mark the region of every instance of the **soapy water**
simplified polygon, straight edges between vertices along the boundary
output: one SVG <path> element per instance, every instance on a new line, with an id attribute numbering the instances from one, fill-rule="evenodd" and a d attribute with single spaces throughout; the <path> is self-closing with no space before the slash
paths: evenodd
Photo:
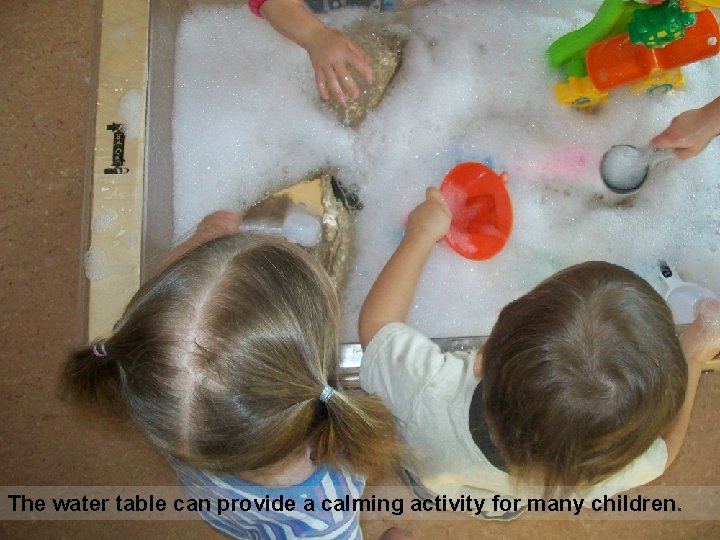
<path id="1" fill-rule="evenodd" d="M 118 213 L 113 209 L 108 209 L 93 216 L 91 223 L 91 229 L 94 233 L 98 233 L 102 234 L 111 232 L 111 231 L 118 219 Z"/>
<path id="2" fill-rule="evenodd" d="M 508 171 L 508 187 L 514 210 L 514 229 L 504 249 L 494 258 L 480 262 L 463 259 L 442 242 L 434 249 L 419 285 L 409 322 L 432 337 L 488 334 L 502 306 L 563 267 L 585 260 L 605 260 L 626 266 L 663 290 L 655 261 L 665 259 L 689 281 L 720 292 L 718 217 L 720 143 L 711 143 L 701 156 L 654 170 L 642 188 L 622 202 L 604 186 L 597 169 L 605 150 L 620 142 L 643 146 L 681 111 L 699 107 L 717 96 L 720 64 L 717 57 L 684 68 L 687 87 L 658 99 L 635 95 L 625 88 L 611 92 L 608 103 L 592 115 L 555 104 L 552 87 L 560 77 L 547 66 L 543 52 L 555 38 L 591 20 L 600 0 L 581 0 L 575 3 L 510 1 L 434 0 L 406 13 L 393 23 L 407 38 L 402 64 L 383 100 L 356 129 L 345 129 L 318 98 L 308 56 L 250 13 L 246 6 L 199 7 L 185 16 L 179 29 L 173 123 L 175 239 L 181 239 L 208 213 L 222 209 L 245 209 L 270 191 L 284 187 L 317 168 L 332 167 L 343 184 L 358 184 L 364 209 L 356 215 L 357 256 L 343 297 L 344 341 L 356 341 L 357 312 L 375 278 L 396 246 L 407 215 L 423 198 L 427 185 L 439 186 L 446 173 L 461 161 L 485 162 L 497 172 Z M 364 12 L 350 9 L 332 12 L 324 19 L 337 28 L 353 21 Z"/>

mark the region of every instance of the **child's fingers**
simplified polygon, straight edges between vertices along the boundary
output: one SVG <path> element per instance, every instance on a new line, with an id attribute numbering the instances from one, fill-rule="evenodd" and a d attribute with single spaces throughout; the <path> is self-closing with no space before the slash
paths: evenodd
<path id="1" fill-rule="evenodd" d="M 348 45 L 354 56 L 351 60 L 351 63 L 356 70 L 364 77 L 367 82 L 372 82 L 372 72 L 371 61 L 368 55 L 358 46 L 351 42 Z"/>
<path id="2" fill-rule="evenodd" d="M 426 188 L 426 198 L 428 199 L 432 199 L 441 200 L 442 198 L 441 194 L 438 188 L 437 188 L 433 186 L 430 186 Z"/>
<path id="3" fill-rule="evenodd" d="M 674 148 L 676 157 L 680 159 L 688 159 L 698 154 L 705 146 L 696 142 L 698 141 L 691 141 L 689 137 L 680 133 L 671 125 L 669 128 L 652 139 L 649 144 L 651 147 L 660 148 Z"/>
<path id="4" fill-rule="evenodd" d="M 321 69 L 315 68 L 315 77 L 317 89 L 319 94 L 323 100 L 329 100 L 329 93 L 327 85 L 326 79 Z"/>
<path id="5" fill-rule="evenodd" d="M 694 145 L 690 144 L 687 140 L 687 138 L 676 133 L 670 129 L 668 129 L 655 137 L 650 141 L 649 146 L 657 148 L 675 148 L 675 156 L 679 159 L 687 159 L 699 153 L 700 149 Z"/>
<path id="6" fill-rule="evenodd" d="M 695 305 L 695 319 L 682 335 L 683 349 L 687 356 L 689 361 L 704 363 L 715 357 L 720 351 L 720 302 L 713 299 L 702 299 Z"/>
<path id="7" fill-rule="evenodd" d="M 706 327 L 709 327 L 717 331 L 718 336 L 720 336 L 720 301 L 710 298 L 704 298 L 697 302 L 694 309 L 696 318 L 701 319 Z"/>
<path id="8" fill-rule="evenodd" d="M 343 86 L 346 92 L 354 98 L 357 98 L 360 94 L 359 88 L 357 86 L 354 80 L 345 67 L 341 64 L 335 68 L 337 78 Z"/>
<path id="9" fill-rule="evenodd" d="M 325 69 L 324 68 L 323 73 L 325 78 L 328 91 L 334 95 L 337 100 L 341 103 L 345 103 L 345 96 L 339 81 L 335 72 L 332 67 L 329 67 Z"/>
<path id="10" fill-rule="evenodd" d="M 447 215 L 450 215 L 450 211 L 448 205 L 439 189 L 433 186 L 426 188 L 426 200 L 435 202 L 441 205 L 442 208 Z"/>
<path id="11" fill-rule="evenodd" d="M 697 155 L 702 149 L 697 147 L 691 147 L 687 148 L 679 148 L 675 150 L 675 156 L 679 159 L 688 159 L 693 157 Z"/>
<path id="12" fill-rule="evenodd" d="M 679 137 L 672 134 L 666 131 L 664 131 L 652 139 L 649 144 L 651 147 L 660 148 L 674 148 L 679 146 L 681 141 Z"/>

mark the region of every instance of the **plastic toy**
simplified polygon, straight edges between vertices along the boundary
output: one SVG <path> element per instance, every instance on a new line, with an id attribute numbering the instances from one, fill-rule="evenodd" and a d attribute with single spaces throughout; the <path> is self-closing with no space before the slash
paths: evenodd
<path id="1" fill-rule="evenodd" d="M 689 11 L 698 11 L 706 7 L 711 7 L 720 8 L 720 0 L 685 0 L 684 4 Z"/>
<path id="2" fill-rule="evenodd" d="M 672 312 L 674 321 L 677 325 L 690 324 L 695 318 L 695 308 L 698 302 L 704 299 L 718 300 L 718 296 L 712 291 L 693 283 L 683 281 L 665 261 L 661 259 L 658 263 L 661 275 L 667 288 L 664 297 Z"/>
<path id="3" fill-rule="evenodd" d="M 597 13 L 588 24 L 557 39 L 547 50 L 548 59 L 553 67 L 563 70 L 567 79 L 555 87 L 556 101 L 579 109 L 591 107 L 606 102 L 609 90 L 630 84 L 636 92 L 657 95 L 685 85 L 679 67 L 713 56 L 720 51 L 720 28 L 715 17 L 705 5 L 720 6 L 720 0 L 692 1 L 669 0 L 651 5 L 625 0 L 604 0 Z"/>
<path id="4" fill-rule="evenodd" d="M 511 201 L 505 185 L 507 174 L 503 173 L 499 175 L 483 164 L 474 162 L 466 162 L 458 165 L 448 172 L 443 181 L 440 188 L 453 216 L 450 229 L 445 237 L 448 244 L 463 257 L 474 260 L 484 260 L 492 257 L 502 250 L 510 235 L 513 217 Z"/>

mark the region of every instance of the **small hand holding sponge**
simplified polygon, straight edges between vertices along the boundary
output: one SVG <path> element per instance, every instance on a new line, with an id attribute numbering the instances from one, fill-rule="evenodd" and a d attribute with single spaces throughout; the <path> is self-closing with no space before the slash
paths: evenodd
<path id="1" fill-rule="evenodd" d="M 376 107 L 382 99 L 392 78 L 400 67 L 404 42 L 403 38 L 370 22 L 360 20 L 346 31 L 347 35 L 358 45 L 363 49 L 370 58 L 373 72 L 373 78 L 371 82 L 367 82 L 354 68 L 350 67 L 350 73 L 360 89 L 360 96 L 354 99 L 348 96 L 343 104 L 332 99 L 327 102 L 330 109 L 334 110 L 342 124 L 347 127 L 356 128 L 364 119 L 368 112 Z"/>

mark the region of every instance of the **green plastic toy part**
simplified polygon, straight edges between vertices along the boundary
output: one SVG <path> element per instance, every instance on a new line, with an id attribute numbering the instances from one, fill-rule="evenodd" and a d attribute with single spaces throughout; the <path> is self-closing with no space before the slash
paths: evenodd
<path id="1" fill-rule="evenodd" d="M 638 10 L 633 13 L 632 21 L 628 24 L 627 29 L 631 43 L 642 44 L 649 48 L 660 48 L 676 40 L 681 39 L 685 36 L 685 28 L 694 25 L 696 21 L 696 14 L 683 11 L 678 0 L 667 0 L 666 2 L 647 10 Z"/>
<path id="2" fill-rule="evenodd" d="M 547 50 L 547 56 L 552 67 L 564 69 L 566 77 L 583 77 L 587 75 L 585 60 L 586 51 L 593 44 L 606 38 L 627 32 L 627 26 L 630 22 L 634 13 L 653 7 L 630 0 L 604 0 L 592 20 L 582 27 L 562 36 L 552 43 Z"/>

